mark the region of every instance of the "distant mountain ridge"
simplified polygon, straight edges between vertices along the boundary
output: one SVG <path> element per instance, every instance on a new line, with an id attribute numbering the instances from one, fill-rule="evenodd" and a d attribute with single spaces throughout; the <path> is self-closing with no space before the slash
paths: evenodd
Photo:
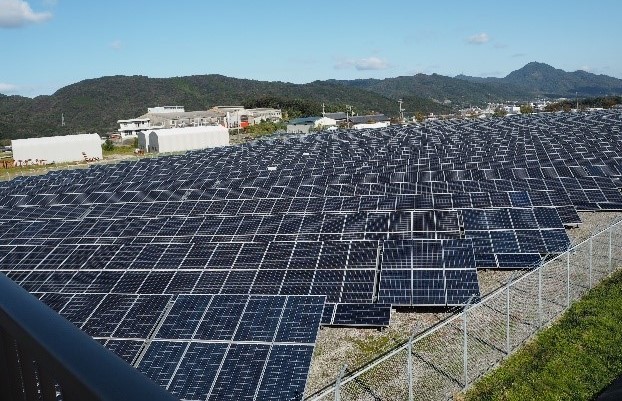
<path id="1" fill-rule="evenodd" d="M 503 78 L 483 78 L 460 75 L 456 76 L 457 79 L 480 84 L 509 86 L 534 95 L 555 97 L 594 96 L 622 95 L 622 79 L 615 78 L 605 75 L 599 75 L 580 70 L 572 72 L 567 72 L 543 63 L 531 62 L 520 69 L 512 72 Z"/>
<path id="2" fill-rule="evenodd" d="M 111 76 L 85 80 L 59 89 L 52 95 L 33 98 L 0 95 L 0 139 L 11 139 L 36 136 L 57 135 L 81 132 L 105 132 L 117 129 L 117 120 L 141 116 L 148 107 L 169 104 L 183 105 L 188 110 L 202 110 L 221 104 L 242 104 L 248 107 L 281 107 L 293 117 L 305 114 L 316 115 L 321 112 L 321 104 L 326 103 L 328 111 L 345 110 L 345 104 L 352 105 L 357 113 L 378 112 L 397 117 L 398 111 L 397 99 L 402 98 L 407 112 L 445 113 L 460 107 L 503 101 L 525 101 L 537 96 L 562 97 L 587 96 L 622 95 L 622 80 L 604 75 L 598 75 L 583 71 L 567 72 L 542 63 L 532 62 L 502 78 L 483 78 L 464 76 L 451 77 L 435 74 L 420 74 L 381 79 L 330 80 L 299 84 L 233 78 L 214 74 L 167 78 L 151 78 L 143 76 Z M 61 113 L 67 125 L 61 127 Z"/>

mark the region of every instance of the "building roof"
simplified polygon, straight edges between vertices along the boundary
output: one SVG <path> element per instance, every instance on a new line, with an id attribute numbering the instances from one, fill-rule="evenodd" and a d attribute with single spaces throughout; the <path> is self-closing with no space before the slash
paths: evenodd
<path id="1" fill-rule="evenodd" d="M 195 127 L 173 128 L 153 130 L 145 130 L 150 134 L 154 133 L 159 137 L 180 135 L 195 134 L 223 133 L 228 134 L 228 130 L 222 126 L 218 125 L 216 126 L 203 126 Z"/>
<path id="2" fill-rule="evenodd" d="M 342 112 L 334 112 L 332 113 L 325 113 L 324 116 L 330 118 L 337 120 L 345 120 L 346 118 L 346 113 Z"/>
<path id="3" fill-rule="evenodd" d="M 147 119 L 157 117 L 162 117 L 166 119 L 171 119 L 196 118 L 219 117 L 223 117 L 226 113 L 221 111 L 207 110 L 200 111 L 177 112 L 161 113 L 147 113 L 139 118 L 145 118 Z"/>
<path id="4" fill-rule="evenodd" d="M 312 117 L 307 117 L 294 119 L 290 120 L 288 124 L 295 125 L 306 125 L 313 124 L 317 121 L 324 117 L 314 116 Z"/>
<path id="5" fill-rule="evenodd" d="M 390 121 L 390 118 L 386 116 L 383 114 L 375 114 L 373 115 L 354 116 L 349 119 L 351 123 L 356 124 L 366 123 L 373 122 L 373 123 L 380 122 Z"/>
<path id="6" fill-rule="evenodd" d="M 125 123 L 140 122 L 144 122 L 149 121 L 149 118 L 136 118 L 132 119 L 118 120 L 117 123 Z"/>
<path id="7" fill-rule="evenodd" d="M 93 140 L 98 143 L 101 141 L 101 137 L 95 133 L 91 133 L 87 134 L 76 134 L 57 136 L 39 137 L 16 139 L 11 140 L 12 146 L 26 144 L 44 144 L 53 143 L 72 142 Z"/>

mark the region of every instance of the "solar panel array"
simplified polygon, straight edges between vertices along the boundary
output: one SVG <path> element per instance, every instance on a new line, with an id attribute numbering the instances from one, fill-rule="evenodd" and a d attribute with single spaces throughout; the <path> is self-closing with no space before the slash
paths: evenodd
<path id="1" fill-rule="evenodd" d="M 73 294 L 65 293 L 35 293 L 46 303 L 88 334 L 119 354 L 123 358 L 180 399 L 189 400 L 230 400 L 245 399 L 288 400 L 301 398 L 304 390 L 309 366 L 324 304 L 324 296 L 209 295 L 137 295 L 110 293 Z"/>
<path id="2" fill-rule="evenodd" d="M 235 336 L 227 339 L 227 351 L 209 339 L 188 337 L 184 318 L 158 327 L 174 309 L 189 306 L 178 315 L 196 316 L 210 302 L 224 302 L 230 321 L 243 326 L 244 314 L 233 313 L 242 301 L 287 304 L 290 300 L 321 299 L 322 308 L 309 321 L 308 334 L 317 329 L 314 318 L 325 325 L 385 327 L 390 323 L 391 305 L 420 306 L 462 305 L 480 296 L 476 269 L 532 268 L 550 255 L 564 252 L 570 244 L 565 228 L 581 224 L 578 211 L 622 210 L 622 154 L 621 115 L 615 111 L 586 114 L 543 115 L 476 121 L 430 122 L 424 126 L 324 133 L 265 141 L 75 170 L 54 171 L 42 176 L 17 178 L 0 184 L 0 270 L 64 314 L 108 347 L 177 395 L 218 398 L 227 391 L 243 398 L 269 399 L 300 398 L 314 341 L 285 343 L 274 340 L 235 344 Z M 130 307 L 120 328 L 100 332 L 115 322 L 111 315 L 93 308 L 87 317 L 70 311 L 109 297 L 133 305 L 154 304 L 153 316 L 140 321 Z M 190 390 L 184 386 L 202 365 L 210 372 L 218 365 L 214 376 L 200 376 Z M 231 375 L 243 378 L 231 389 L 226 381 Z M 269 307 L 257 309 L 257 315 L 268 320 Z M 297 372 L 291 378 L 278 372 Z M 157 337 L 166 326 L 169 334 Z"/>

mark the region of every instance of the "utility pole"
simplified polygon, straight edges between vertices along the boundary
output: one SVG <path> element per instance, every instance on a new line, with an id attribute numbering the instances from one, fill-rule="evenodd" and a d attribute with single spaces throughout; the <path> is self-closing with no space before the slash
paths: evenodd
<path id="1" fill-rule="evenodd" d="M 403 100 L 401 99 L 398 100 L 399 105 L 399 109 L 400 123 L 404 123 L 405 122 L 404 117 L 404 113 L 405 109 L 402 108 Z"/>
<path id="2" fill-rule="evenodd" d="M 352 106 L 350 105 L 346 105 L 346 125 L 348 129 L 350 127 L 349 118 L 352 114 Z"/>
<path id="3" fill-rule="evenodd" d="M 579 111 L 579 107 L 578 96 L 578 90 L 576 93 L 576 106 L 577 112 Z"/>
<path id="4" fill-rule="evenodd" d="M 326 104 L 322 103 L 322 116 L 325 116 L 325 105 Z"/>
<path id="5" fill-rule="evenodd" d="M 64 113 L 61 113 L 61 126 L 64 127 L 65 125 Z"/>

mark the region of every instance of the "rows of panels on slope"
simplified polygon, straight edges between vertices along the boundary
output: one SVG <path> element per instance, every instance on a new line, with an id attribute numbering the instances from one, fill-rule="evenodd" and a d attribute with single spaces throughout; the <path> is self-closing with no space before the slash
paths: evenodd
<path id="1" fill-rule="evenodd" d="M 479 298 L 476 268 L 532 268 L 544 256 L 564 251 L 569 243 L 563 227 L 575 218 L 576 210 L 609 210 L 620 208 L 621 138 L 619 114 L 600 113 L 587 116 L 540 116 L 480 122 L 435 123 L 423 127 L 331 133 L 224 148 L 74 171 L 55 172 L 38 178 L 22 178 L 1 184 L 0 263 L 9 276 L 71 318 L 77 325 L 176 394 L 200 399 L 301 397 L 313 342 L 277 340 L 291 298 L 313 297 L 319 310 L 297 320 L 303 334 L 316 333 L 320 319 L 330 325 L 378 325 L 387 323 L 391 305 L 461 305 Z M 232 297 L 223 308 L 215 307 L 220 297 Z"/>

